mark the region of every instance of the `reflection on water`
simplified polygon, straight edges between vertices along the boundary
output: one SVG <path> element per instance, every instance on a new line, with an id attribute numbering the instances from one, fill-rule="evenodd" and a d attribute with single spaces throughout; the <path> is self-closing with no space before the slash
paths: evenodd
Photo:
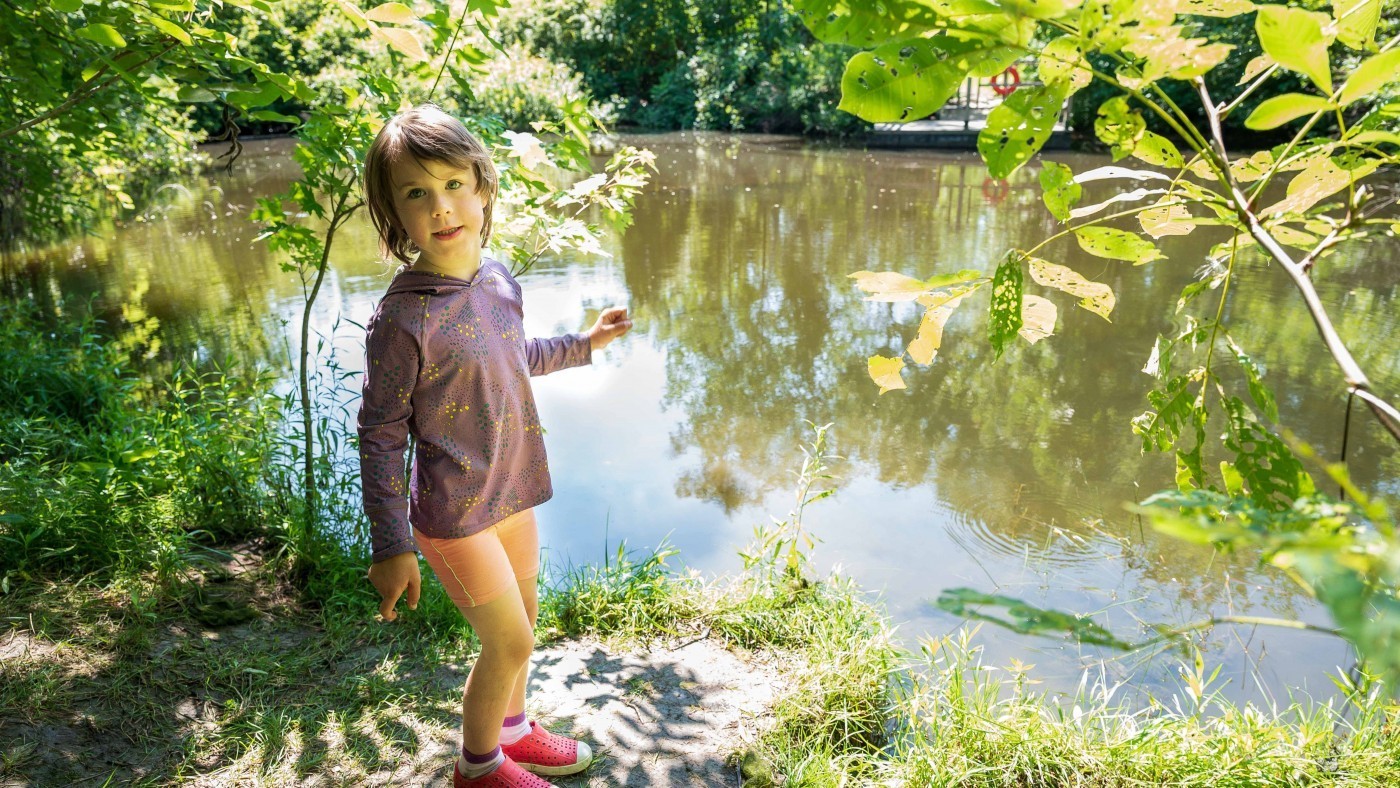
<path id="1" fill-rule="evenodd" d="M 626 140 L 656 150 L 659 172 L 626 235 L 610 239 L 611 260 L 545 261 L 525 278 L 528 329 L 540 334 L 576 329 L 608 303 L 629 302 L 638 328 L 587 368 L 536 380 L 556 480 L 556 498 L 539 513 L 551 561 L 596 561 L 621 538 L 640 548 L 672 540 L 690 565 L 709 570 L 732 569 L 753 524 L 787 510 L 798 448 L 811 434 L 803 422 L 832 423 L 842 492 L 809 511 L 820 565 L 850 574 L 882 596 L 907 640 L 946 632 L 962 623 L 930 605 L 942 589 L 961 586 L 1023 598 L 1036 606 L 1088 612 L 1124 639 L 1138 639 L 1144 622 L 1178 624 L 1226 613 L 1276 615 L 1326 623 L 1325 614 L 1248 556 L 1220 555 L 1158 536 L 1122 508 L 1171 483 L 1167 458 L 1143 455 L 1128 422 L 1145 408 L 1150 379 L 1140 373 L 1155 336 L 1180 324 L 1171 307 L 1218 235 L 1163 238 L 1167 259 L 1143 268 L 1086 256 L 1070 241 L 1056 241 L 1039 254 L 1113 287 L 1119 300 L 1111 324 L 1051 292 L 1061 311 L 1057 337 L 1033 346 L 1019 345 L 994 365 L 980 327 L 987 300 L 968 300 L 950 322 L 937 363 L 908 374 L 910 389 L 879 396 L 864 371 L 867 356 L 901 349 L 914 331 L 915 307 L 864 302 L 846 276 L 856 270 L 895 270 L 921 277 L 964 267 L 989 268 L 1009 246 L 1028 248 L 1059 229 L 1040 203 L 1035 170 L 1019 173 L 1004 193 L 985 184 L 985 171 L 972 155 L 830 149 L 781 138 L 679 134 Z M 7 277 L 28 277 L 32 293 L 89 292 L 116 325 L 135 300 L 162 328 L 157 359 L 192 353 L 284 366 L 301 300 L 299 282 L 279 270 L 244 217 L 256 196 L 280 190 L 292 167 L 282 141 L 252 151 L 241 171 L 171 191 L 172 203 L 143 222 L 6 262 Z M 1343 400 L 1338 377 L 1282 274 L 1251 258 L 1226 317 L 1236 340 L 1256 353 L 1277 390 L 1284 423 L 1327 455 L 1338 450 Z M 1387 242 L 1354 247 L 1326 260 L 1315 276 L 1347 339 L 1381 391 L 1400 391 L 1394 280 L 1382 271 L 1397 251 Z M 1347 662 L 1341 643 L 1308 633 L 1221 629 L 1205 643 L 1212 660 L 1228 666 L 1226 694 L 1248 699 L 1293 686 L 1323 696 L 1331 690 L 1323 670 Z M 337 240 L 335 267 L 317 311 L 318 331 L 331 336 L 343 366 L 358 367 L 362 325 L 388 280 L 363 220 Z M 979 636 L 994 664 L 1021 657 L 1050 688 L 1069 689 L 1101 652 L 984 628 Z M 1377 427 L 1362 418 L 1352 437 L 1353 475 L 1370 491 L 1400 494 L 1398 452 Z M 1173 688 L 1173 657 L 1133 657 L 1109 661 L 1106 670 L 1153 690 Z M 1059 155 L 1078 172 L 1105 162 L 1096 157 Z M 1087 184 L 1085 203 L 1109 196 L 1113 183 Z"/>

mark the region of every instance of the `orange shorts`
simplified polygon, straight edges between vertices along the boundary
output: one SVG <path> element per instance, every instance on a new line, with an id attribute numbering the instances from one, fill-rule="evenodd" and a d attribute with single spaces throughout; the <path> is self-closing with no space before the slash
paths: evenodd
<path id="1" fill-rule="evenodd" d="M 467 609 L 488 603 L 523 581 L 536 577 L 539 572 L 539 544 L 536 519 L 532 508 L 512 515 L 480 532 L 465 537 L 440 539 L 427 536 L 415 529 L 414 534 L 422 554 L 458 608 Z"/>

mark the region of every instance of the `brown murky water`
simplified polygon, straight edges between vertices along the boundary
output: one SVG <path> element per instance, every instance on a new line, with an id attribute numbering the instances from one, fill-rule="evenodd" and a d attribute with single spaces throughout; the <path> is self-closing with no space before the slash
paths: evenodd
<path id="1" fill-rule="evenodd" d="M 808 510 L 807 525 L 821 538 L 814 559 L 879 593 L 907 642 L 946 633 L 964 623 L 931 605 L 945 588 L 968 587 L 1022 598 L 1037 606 L 1084 612 L 1126 639 L 1138 638 L 1142 623 L 1181 624 L 1228 612 L 1326 620 L 1325 613 L 1248 555 L 1220 555 L 1157 535 L 1123 508 L 1172 483 L 1169 461 L 1143 454 L 1128 422 L 1145 408 L 1150 379 L 1140 372 L 1156 336 L 1181 325 L 1174 301 L 1218 237 L 1163 238 L 1166 259 L 1141 268 L 1088 256 L 1065 239 L 1039 253 L 1113 287 L 1119 301 L 1110 324 L 1059 296 L 1058 335 L 993 362 L 980 325 L 986 297 L 965 304 L 949 324 L 936 364 L 907 374 L 909 389 L 880 396 L 864 372 L 867 356 L 897 350 L 913 336 L 917 315 L 912 307 L 865 302 L 846 275 L 859 270 L 895 270 L 921 277 L 966 267 L 990 269 L 1008 247 L 1028 248 L 1059 228 L 1040 202 L 1035 167 L 1018 174 L 1005 193 L 989 185 L 974 155 L 813 147 L 795 139 L 678 134 L 626 139 L 656 150 L 659 171 L 627 233 L 609 239 L 610 259 L 543 262 L 524 278 L 528 326 L 538 334 L 577 329 L 606 304 L 630 304 L 638 328 L 586 368 L 536 380 L 557 489 L 540 514 L 549 561 L 596 562 L 622 539 L 638 550 L 673 542 L 687 565 L 710 571 L 733 569 L 754 524 L 789 511 L 792 476 L 813 423 L 831 423 L 840 493 Z M 153 356 L 235 357 L 284 368 L 302 303 L 300 285 L 269 256 L 245 217 L 255 197 L 280 190 L 293 171 L 285 140 L 254 144 L 241 170 L 167 190 L 168 205 L 145 221 L 7 261 L 7 276 L 31 277 L 37 293 L 92 292 L 112 319 L 158 329 Z M 1225 318 L 1237 340 L 1257 355 L 1278 395 L 1283 424 L 1330 456 L 1340 446 L 1344 399 L 1339 379 L 1285 276 L 1253 259 L 1245 268 Z M 1322 262 L 1315 278 L 1342 332 L 1381 391 L 1400 392 L 1394 241 L 1353 246 Z M 1350 664 L 1344 643 L 1314 634 L 1237 627 L 1219 629 L 1204 640 L 1208 661 L 1224 664 L 1222 691 L 1238 699 L 1330 694 L 1329 672 Z M 1020 658 L 1049 689 L 1073 689 L 1085 666 L 1158 694 L 1176 689 L 1175 654 L 1123 656 L 984 626 L 978 636 L 992 665 Z M 318 328 L 347 370 L 361 367 L 361 330 L 388 279 L 363 220 L 342 237 L 317 312 Z M 1400 493 L 1400 452 L 1360 410 L 1351 437 L 1352 472 L 1366 489 L 1393 497 Z M 1067 153 L 1056 157 L 1080 172 L 1108 160 Z M 1085 204 L 1111 195 L 1115 182 L 1086 187 Z"/>

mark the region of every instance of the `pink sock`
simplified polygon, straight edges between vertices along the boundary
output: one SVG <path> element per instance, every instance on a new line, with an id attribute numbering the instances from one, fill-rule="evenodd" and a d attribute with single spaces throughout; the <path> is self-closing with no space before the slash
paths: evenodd
<path id="1" fill-rule="evenodd" d="M 500 743 L 504 745 L 510 745 L 514 744 L 529 734 L 530 728 L 526 714 L 522 711 L 521 713 L 507 717 L 503 722 L 500 737 Z"/>

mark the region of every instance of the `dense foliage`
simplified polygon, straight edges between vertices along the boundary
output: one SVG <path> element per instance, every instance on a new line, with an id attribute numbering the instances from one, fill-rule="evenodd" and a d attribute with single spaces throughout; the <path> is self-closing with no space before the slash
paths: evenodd
<path id="1" fill-rule="evenodd" d="M 728 0 L 536 0 L 517 9 L 503 26 L 503 32 L 528 44 L 532 49 L 579 72 L 588 91 L 600 101 L 613 103 L 618 121 L 663 129 L 692 128 L 776 132 L 842 134 L 865 128 L 865 124 L 836 111 L 841 68 L 849 52 L 813 46 L 815 40 L 784 3 L 776 2 L 753 4 Z"/>
<path id="2" fill-rule="evenodd" d="M 843 81 L 842 107 L 872 122 L 924 114 L 945 104 L 967 77 L 987 77 L 1026 57 L 1034 57 L 1044 84 L 1014 93 L 990 113 L 977 145 L 992 177 L 1005 178 L 1033 160 L 1068 98 L 1097 81 L 1113 93 L 1095 112 L 1094 130 L 1116 160 L 1135 157 L 1150 169 L 1109 166 L 1078 173 L 1055 161 L 1042 164 L 1039 178 L 1047 210 L 1067 228 L 1029 249 L 1009 249 L 990 272 L 970 267 L 920 280 L 893 272 L 852 274 L 876 301 L 917 301 L 925 310 L 917 334 L 899 355 L 870 357 L 868 372 L 883 392 L 904 388 L 904 357 L 926 366 L 938 355 L 950 314 L 980 290 L 988 294 L 987 333 L 997 358 L 1019 338 L 1034 344 L 1055 332 L 1056 302 L 1030 291 L 1030 283 L 1078 299 L 1076 305 L 1109 319 L 1116 302 L 1111 288 L 1038 255 L 1056 239 L 1072 237 L 1087 254 L 1136 266 L 1164 263 L 1156 239 L 1209 227 L 1227 231 L 1174 306 L 1179 329 L 1158 338 L 1143 370 L 1157 381 L 1146 411 L 1131 422 L 1146 451 L 1170 452 L 1176 460 L 1176 490 L 1152 497 L 1139 508 L 1164 533 L 1229 549 L 1252 549 L 1327 605 L 1338 628 L 1377 676 L 1400 681 L 1400 541 L 1385 503 L 1368 500 L 1348 481 L 1344 464 L 1319 464 L 1350 500 L 1325 496 L 1303 461 L 1317 459 L 1284 429 L 1261 362 L 1231 336 L 1232 304 L 1253 295 L 1238 279 L 1247 266 L 1269 264 L 1291 279 L 1338 369 L 1338 391 L 1360 401 L 1400 441 L 1400 411 L 1380 396 L 1340 338 L 1311 278 L 1338 244 L 1400 230 L 1387 210 L 1396 199 L 1362 180 L 1400 161 L 1399 103 L 1382 100 L 1383 88 L 1400 78 L 1400 36 L 1377 41 L 1383 15 L 1380 0 L 1338 0 L 1325 12 L 1240 0 L 1193 0 L 1156 4 L 1109 0 L 992 3 L 987 0 L 904 0 L 846 5 L 828 0 L 805 0 L 798 5 L 808 25 L 824 40 L 866 48 L 850 59 Z M 1231 158 L 1223 124 L 1265 85 L 1278 93 L 1257 104 L 1243 122 L 1249 130 L 1268 131 L 1302 120 L 1293 137 L 1274 148 Z M 1025 630 L 1048 619 L 1010 599 L 952 590 L 944 607 Z M 1228 19 L 1249 16 L 1259 52 L 1246 67 L 1246 78 L 1217 101 L 1207 78 L 1240 48 L 1237 24 L 1201 25 L 1198 17 Z M 1079 206 L 1083 184 L 1098 179 L 1137 185 L 1095 205 Z M 1147 128 L 1149 115 L 1165 125 L 1188 150 Z M 1174 97 L 1191 91 L 1199 109 L 1188 114 Z M 1112 223 L 1135 217 L 1140 233 Z M 1335 134 L 1321 137 L 1322 122 L 1335 123 Z M 1287 178 L 1283 195 L 1266 187 Z M 1004 620 L 985 611 L 1004 607 Z"/>

